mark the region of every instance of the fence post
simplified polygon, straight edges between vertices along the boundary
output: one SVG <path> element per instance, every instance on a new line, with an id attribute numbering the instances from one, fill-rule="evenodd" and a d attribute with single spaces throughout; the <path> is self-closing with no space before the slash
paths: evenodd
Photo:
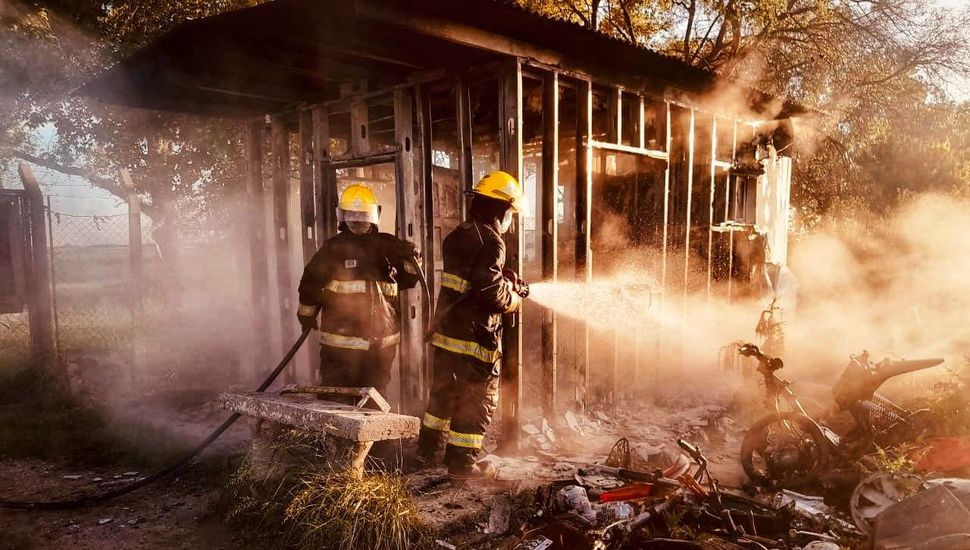
<path id="1" fill-rule="evenodd" d="M 27 163 L 19 163 L 18 170 L 27 198 L 28 221 L 31 249 L 31 256 L 28 262 L 28 284 L 30 332 L 33 350 L 36 356 L 45 363 L 53 359 L 53 315 L 50 288 L 50 271 L 49 250 L 44 212 L 44 200 L 37 180 Z"/>
<path id="2" fill-rule="evenodd" d="M 128 222 L 129 274 L 129 300 L 131 316 L 131 345 L 132 373 L 140 373 L 141 363 L 141 335 L 144 319 L 143 299 L 144 295 L 143 278 L 143 255 L 141 217 L 141 205 L 140 198 L 127 169 L 121 169 L 119 173 L 122 185 L 126 192 L 126 199 L 128 207 Z"/>

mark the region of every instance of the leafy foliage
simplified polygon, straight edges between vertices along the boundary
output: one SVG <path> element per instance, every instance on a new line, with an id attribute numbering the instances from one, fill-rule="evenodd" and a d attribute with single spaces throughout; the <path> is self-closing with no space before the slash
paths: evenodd
<path id="1" fill-rule="evenodd" d="M 970 149 L 967 145 L 970 116 L 966 107 L 946 99 L 938 87 L 946 80 L 969 73 L 970 11 L 944 11 L 918 0 L 519 0 L 526 8 L 665 53 L 819 110 L 826 115 L 798 132 L 803 145 L 796 168 L 795 202 L 802 227 L 810 228 L 824 214 L 870 210 L 877 215 L 908 195 L 929 190 L 970 194 Z M 183 22 L 256 4 L 263 0 L 125 0 L 109 3 L 91 0 L 12 1 L 0 7 L 0 164 L 13 158 L 28 158 L 89 176 L 98 185 L 120 193 L 114 170 L 127 167 L 145 199 L 146 211 L 157 219 L 169 205 L 201 205 L 191 215 L 213 215 L 214 197 L 224 198 L 231 183 L 242 177 L 240 132 L 232 123 L 127 110 L 93 103 L 69 94 L 89 77 Z M 31 141 L 38 127 L 56 127 L 57 142 L 49 149 Z"/>
<path id="2" fill-rule="evenodd" d="M 863 204 L 870 214 L 880 215 L 906 196 L 929 190 L 965 194 L 970 183 L 970 150 L 965 145 L 970 115 L 966 107 L 946 99 L 939 88 L 945 81 L 970 74 L 970 34 L 964 32 L 970 22 L 970 8 L 961 12 L 933 9 L 933 3 L 911 0 L 623 0 L 521 0 L 526 8 L 642 45 L 816 109 L 825 115 L 796 129 L 801 149 L 796 167 L 794 197 L 802 225 L 809 229 L 824 214 L 859 212 Z"/>
<path id="3" fill-rule="evenodd" d="M 179 210 L 194 217 L 220 214 L 210 207 L 227 194 L 230 184 L 242 178 L 243 164 L 239 129 L 232 122 L 126 109 L 97 103 L 71 94 L 88 78 L 180 23 L 260 3 L 256 0 L 169 0 L 162 2 L 135 0 L 115 2 L 64 1 L 3 4 L 3 36 L 0 46 L 0 162 L 15 159 L 29 160 L 61 172 L 85 176 L 94 183 L 120 195 L 124 191 L 117 183 L 117 169 L 127 168 L 144 199 L 146 213 L 158 221 Z M 37 128 L 55 128 L 56 142 L 45 147 L 34 141 Z"/>

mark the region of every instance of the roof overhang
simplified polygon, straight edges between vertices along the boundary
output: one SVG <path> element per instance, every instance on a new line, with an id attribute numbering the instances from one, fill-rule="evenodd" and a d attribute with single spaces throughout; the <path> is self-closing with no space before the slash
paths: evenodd
<path id="1" fill-rule="evenodd" d="M 285 111 L 302 104 L 317 103 L 339 98 L 341 86 L 366 81 L 371 90 L 406 82 L 416 74 L 440 70 L 457 70 L 499 59 L 520 58 L 573 73 L 653 91 L 658 95 L 699 98 L 720 84 L 714 75 L 674 59 L 565 22 L 539 16 L 510 3 L 490 0 L 339 0 L 278 0 L 200 20 L 186 22 L 85 85 L 80 92 L 103 102 L 157 110 L 220 116 L 248 116 Z M 751 105 L 771 99 L 763 93 L 749 92 Z"/>

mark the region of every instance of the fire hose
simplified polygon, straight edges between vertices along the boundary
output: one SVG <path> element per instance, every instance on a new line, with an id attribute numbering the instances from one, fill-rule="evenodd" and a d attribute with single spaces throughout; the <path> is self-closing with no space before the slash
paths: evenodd
<path id="1" fill-rule="evenodd" d="M 98 504 L 127 494 L 151 484 L 169 475 L 183 467 L 224 433 L 234 422 L 240 418 L 241 414 L 233 413 L 226 420 L 198 445 L 173 463 L 149 475 L 123 487 L 98 494 L 73 499 L 49 501 L 10 501 L 0 500 L 0 508 L 31 510 L 53 510 L 75 508 Z M 255 392 L 263 392 L 271 385 L 292 359 L 308 337 L 309 330 L 304 330 L 276 367 L 258 388 Z"/>
<path id="2" fill-rule="evenodd" d="M 241 413 L 233 413 L 201 442 L 183 456 L 171 464 L 126 486 L 98 494 L 71 499 L 48 501 L 12 501 L 0 500 L 0 508 L 30 510 L 52 510 L 76 508 L 98 504 L 138 490 L 168 476 L 183 467 L 210 445 L 241 417 Z M 257 393 L 265 391 L 282 372 L 305 342 L 309 334 L 309 329 L 304 329 L 301 334 L 275 368 L 257 389 Z M 415 267 L 425 300 L 429 324 L 433 316 L 433 306 L 430 299 L 430 290 L 421 264 L 416 253 L 412 258 L 406 260 Z"/>

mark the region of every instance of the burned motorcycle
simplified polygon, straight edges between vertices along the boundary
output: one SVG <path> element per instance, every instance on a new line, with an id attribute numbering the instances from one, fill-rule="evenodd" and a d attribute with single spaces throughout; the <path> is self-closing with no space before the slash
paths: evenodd
<path id="1" fill-rule="evenodd" d="M 939 365 L 944 359 L 897 361 L 885 360 L 874 365 L 867 353 L 852 357 L 832 391 L 837 405 L 852 416 L 855 426 L 842 437 L 809 415 L 791 389 L 791 383 L 774 374 L 784 366 L 782 359 L 765 355 L 754 344 L 745 344 L 739 347 L 739 354 L 759 360 L 758 372 L 763 377 L 768 399 L 773 405 L 775 411 L 754 423 L 745 434 L 741 449 L 741 464 L 749 478 L 760 486 L 770 488 L 797 486 L 809 482 L 825 469 L 851 464 L 874 449 L 875 445 L 885 447 L 900 441 L 926 435 L 930 427 L 928 410 L 907 410 L 876 392 L 889 378 Z"/>
<path id="2" fill-rule="evenodd" d="M 680 459 L 662 473 L 658 471 L 651 475 L 623 469 L 589 465 L 594 470 L 630 478 L 634 473 L 638 483 L 625 487 L 596 494 L 599 501 L 635 500 L 641 503 L 640 513 L 625 520 L 614 522 L 595 532 L 602 542 L 599 548 L 614 549 L 692 547 L 689 542 L 665 538 L 676 535 L 673 531 L 678 528 L 687 532 L 701 533 L 725 543 L 725 547 L 764 550 L 768 548 L 786 548 L 796 542 L 792 534 L 792 514 L 787 510 L 780 510 L 762 502 L 723 490 L 708 469 L 708 461 L 698 446 L 684 440 L 676 441 L 690 461 Z"/>

